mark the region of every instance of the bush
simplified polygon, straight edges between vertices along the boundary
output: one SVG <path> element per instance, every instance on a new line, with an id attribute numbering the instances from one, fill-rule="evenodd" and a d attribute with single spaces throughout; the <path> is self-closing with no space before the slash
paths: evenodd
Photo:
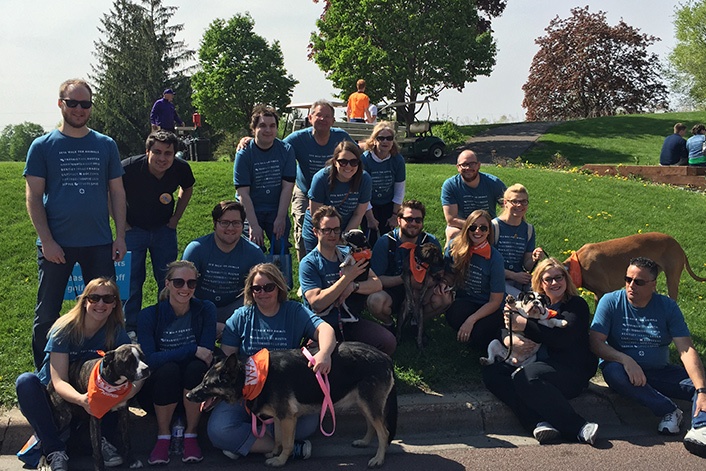
<path id="1" fill-rule="evenodd" d="M 466 137 L 457 125 L 450 121 L 447 121 L 442 124 L 434 126 L 433 131 L 434 135 L 441 138 L 450 149 L 454 149 L 466 143 Z"/>

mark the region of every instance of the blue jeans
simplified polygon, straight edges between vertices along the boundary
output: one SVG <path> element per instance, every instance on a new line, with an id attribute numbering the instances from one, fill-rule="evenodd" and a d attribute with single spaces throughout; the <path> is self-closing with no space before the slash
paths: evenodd
<path id="1" fill-rule="evenodd" d="M 127 331 L 135 331 L 137 327 L 137 316 L 142 307 L 142 291 L 146 276 L 146 257 L 149 250 L 152 262 L 153 274 L 158 286 L 158 292 L 164 288 L 164 281 L 166 273 L 166 265 L 176 260 L 177 256 L 177 231 L 165 225 L 158 228 L 148 230 L 137 227 L 133 227 L 126 232 L 126 240 L 127 250 L 132 252 L 130 287 L 130 292 L 123 306 Z"/>
<path id="2" fill-rule="evenodd" d="M 75 263 L 79 263 L 84 281 L 86 284 L 91 280 L 102 276 L 115 278 L 115 269 L 112 257 L 112 244 L 87 247 L 62 247 L 66 263 L 62 264 L 53 263 L 44 258 L 41 247 L 37 247 L 38 276 L 39 282 L 33 327 L 32 346 L 35 369 L 40 369 L 45 356 L 44 348 L 47 342 L 47 334 L 53 324 L 59 317 L 66 287 Z"/>
<path id="3" fill-rule="evenodd" d="M 706 425 L 706 413 L 700 412 L 697 417 L 693 417 L 696 395 L 695 388 L 685 369 L 676 365 L 668 365 L 663 368 L 650 369 L 642 368 L 647 380 L 647 385 L 639 387 L 632 385 L 622 364 L 615 362 L 604 362 L 601 366 L 604 378 L 609 387 L 622 395 L 634 400 L 650 409 L 654 415 L 660 417 L 675 410 L 678 406 L 669 398 L 674 398 L 687 401 L 693 401 L 692 412 L 692 427 L 699 428 Z"/>
<path id="4" fill-rule="evenodd" d="M 291 245 L 288 240 L 291 229 L 291 221 L 288 215 L 285 219 L 286 225 L 284 235 L 279 239 L 274 240 L 274 222 L 277 216 L 277 211 L 266 211 L 264 212 L 257 212 L 257 220 L 265 235 L 270 242 L 270 248 L 274 243 L 275 249 L 275 254 L 279 254 L 281 250 L 280 245 L 281 240 L 285 242 L 285 251 L 287 251 Z M 249 237 L 250 231 L 249 224 L 243 232 L 246 237 Z"/>

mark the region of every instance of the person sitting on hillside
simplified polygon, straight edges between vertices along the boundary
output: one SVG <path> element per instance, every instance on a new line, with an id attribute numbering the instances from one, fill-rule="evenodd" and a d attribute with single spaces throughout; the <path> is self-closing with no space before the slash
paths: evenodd
<path id="1" fill-rule="evenodd" d="M 677 122 L 674 126 L 674 133 L 671 135 L 666 137 L 663 144 L 660 155 L 660 165 L 664 166 L 679 165 L 687 165 L 689 162 L 689 154 L 684 137 L 686 130 L 686 125 Z"/>
<path id="2" fill-rule="evenodd" d="M 703 124 L 698 124 L 693 126 L 691 132 L 694 135 L 687 140 L 686 145 L 689 154 L 688 157 L 688 164 L 691 166 L 706 166 L 706 156 L 704 156 L 703 148 L 704 142 L 706 139 L 706 126 Z"/>

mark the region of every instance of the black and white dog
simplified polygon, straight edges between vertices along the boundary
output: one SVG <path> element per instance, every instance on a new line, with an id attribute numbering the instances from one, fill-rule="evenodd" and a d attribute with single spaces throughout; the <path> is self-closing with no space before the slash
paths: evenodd
<path id="1" fill-rule="evenodd" d="M 488 356 L 480 359 L 481 364 L 486 365 L 492 364 L 499 360 L 520 367 L 535 361 L 537 352 L 541 345 L 527 338 L 519 332 L 513 330 L 510 324 L 509 335 L 505 337 L 504 343 L 496 339 L 491 342 L 488 347 Z M 528 319 L 536 319 L 538 323 L 550 328 L 565 328 L 568 324 L 567 320 L 555 318 L 557 312 L 547 308 L 550 299 L 545 295 L 533 291 L 520 293 L 517 300 L 509 294 L 506 299 L 506 314 L 516 313 Z"/>
<path id="2" fill-rule="evenodd" d="M 89 404 L 94 415 L 90 415 L 90 434 L 95 471 L 103 471 L 105 467 L 101 450 L 101 417 L 110 410 L 120 411 L 119 428 L 122 449 L 121 454 L 128 463 L 130 468 L 142 468 L 142 463 L 131 456 L 128 424 L 129 412 L 126 401 L 117 402 L 123 396 L 127 397 L 136 385 L 149 376 L 150 372 L 143 353 L 138 345 L 126 344 L 104 354 L 102 358 L 72 364 L 69 369 L 69 382 L 79 393 L 89 393 Z M 74 415 L 78 417 L 89 417 L 83 407 L 66 402 L 54 389 L 51 381 L 48 387 L 56 425 L 59 430 L 68 427 Z"/>
<path id="3" fill-rule="evenodd" d="M 342 239 L 346 245 L 351 249 L 345 256 L 341 250 L 337 248 L 337 253 L 340 263 L 339 267 L 342 268 L 349 265 L 353 265 L 361 260 L 367 260 L 368 264 L 363 273 L 356 277 L 354 281 L 357 282 L 367 281 L 369 274 L 369 262 L 372 256 L 371 248 L 366 236 L 360 229 L 353 229 L 342 234 Z M 341 317 L 341 322 L 357 322 L 359 318 L 348 306 L 345 301 L 339 306 Z"/>
<path id="4" fill-rule="evenodd" d="M 331 356 L 331 371 L 328 375 L 331 399 L 336 408 L 355 404 L 367 421 L 367 429 L 365 437 L 352 443 L 356 447 L 366 447 L 376 435 L 378 443 L 377 453 L 368 463 L 369 467 L 381 466 L 384 462 L 387 447 L 395 435 L 397 418 L 397 400 L 392 361 L 390 357 L 370 345 L 357 342 L 341 342 Z M 265 463 L 270 466 L 283 466 L 293 451 L 296 420 L 302 415 L 320 412 L 324 396 L 314 373 L 301 349 L 270 351 L 268 372 L 261 390 L 255 398 L 245 401 L 247 408 L 261 418 L 274 418 L 275 429 L 282 432 L 275 435 L 275 447 Z M 252 370 L 246 366 L 256 355 L 243 364 L 234 354 L 212 366 L 205 376 L 201 384 L 186 394 L 190 401 L 201 402 L 214 397 L 221 398 L 233 404 L 243 399 L 246 377 L 252 378 Z"/>

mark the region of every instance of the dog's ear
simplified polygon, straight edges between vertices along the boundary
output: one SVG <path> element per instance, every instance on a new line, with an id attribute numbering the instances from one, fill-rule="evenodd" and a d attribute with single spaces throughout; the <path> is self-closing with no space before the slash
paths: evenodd
<path id="1" fill-rule="evenodd" d="M 103 357 L 104 362 L 107 363 L 108 363 L 112 362 L 116 355 L 116 350 L 112 350 L 107 352 L 106 352 Z"/>
<path id="2" fill-rule="evenodd" d="M 517 299 L 517 301 L 521 303 L 524 303 L 529 295 L 530 294 L 524 291 L 522 291 L 518 294 Z"/>
<path id="3" fill-rule="evenodd" d="M 548 306 L 550 304 L 550 300 L 548 296 L 547 295 L 538 293 L 539 300 L 541 301 L 544 306 Z"/>

